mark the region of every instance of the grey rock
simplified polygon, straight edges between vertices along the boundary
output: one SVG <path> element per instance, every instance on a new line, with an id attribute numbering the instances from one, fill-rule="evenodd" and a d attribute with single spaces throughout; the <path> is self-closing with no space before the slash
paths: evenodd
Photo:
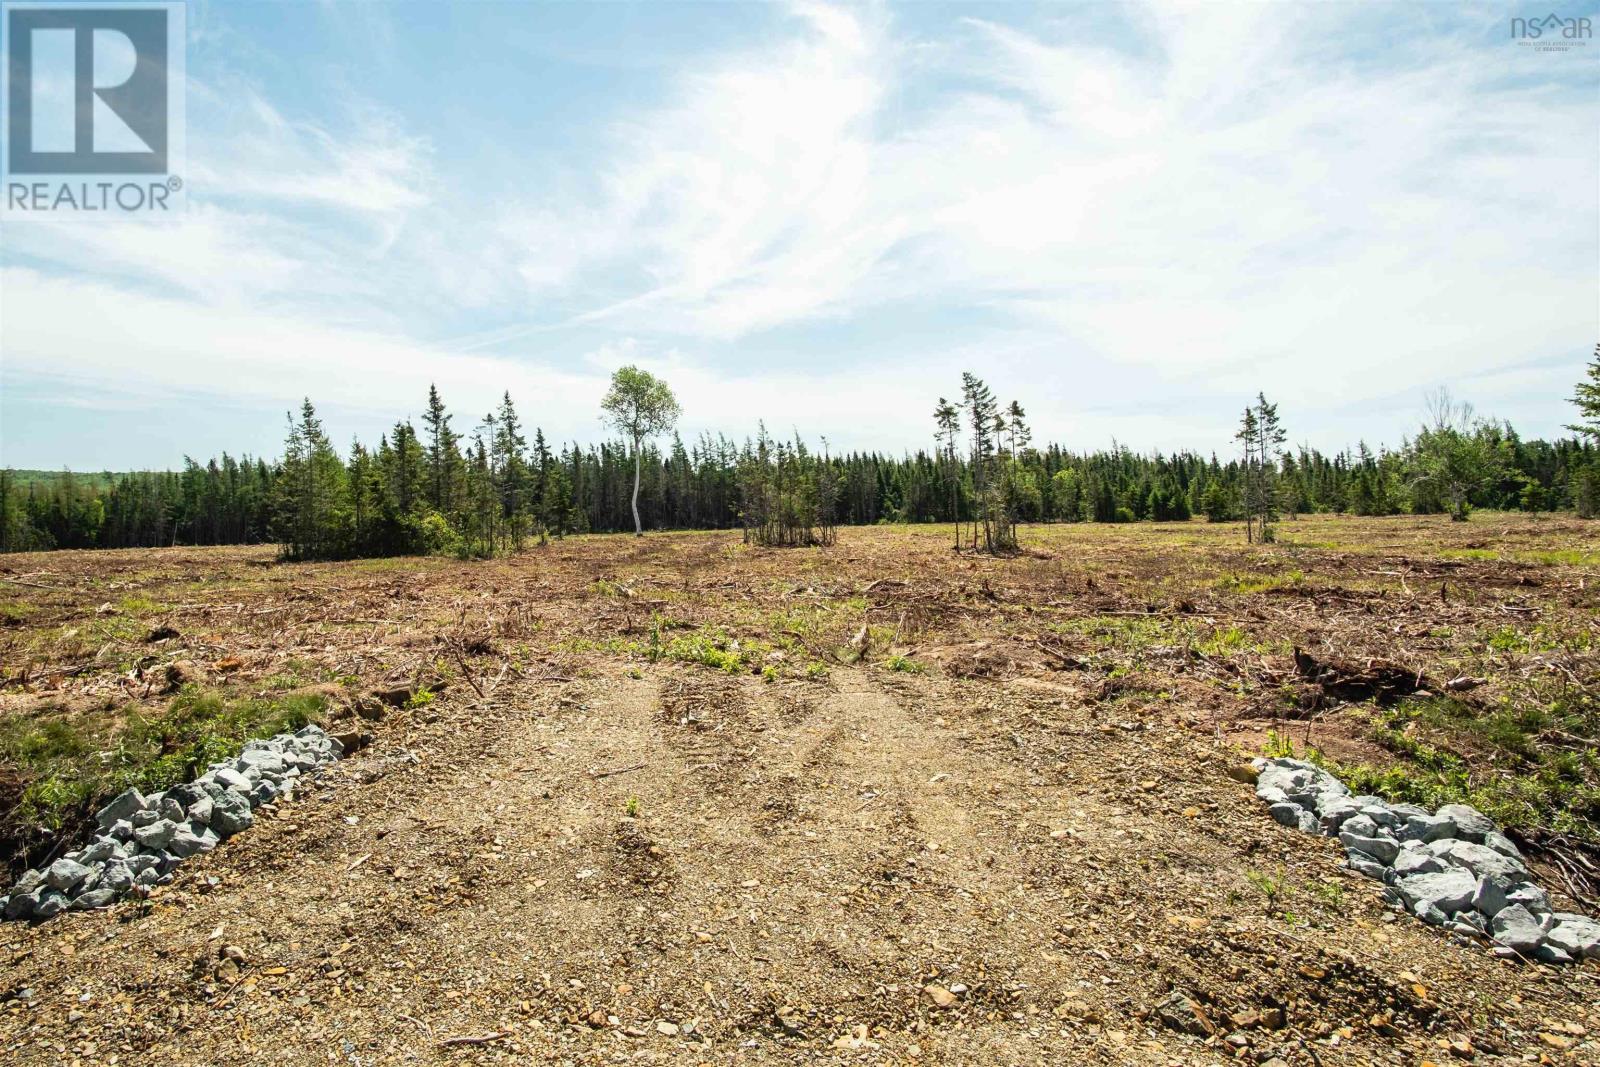
<path id="1" fill-rule="evenodd" d="M 1425 814 L 1409 816 L 1399 834 L 1404 840 L 1417 841 L 1425 843 L 1455 836 L 1456 828 L 1454 822 L 1447 817 Z"/>
<path id="2" fill-rule="evenodd" d="M 1391 810 L 1404 819 L 1420 816 L 1425 816 L 1430 814 L 1427 809 L 1414 804 L 1405 803 L 1389 804 Z"/>
<path id="3" fill-rule="evenodd" d="M 119 820 L 110 827 L 109 834 L 114 838 L 121 841 L 127 841 L 132 839 L 134 827 L 130 821 L 126 820 Z"/>
<path id="4" fill-rule="evenodd" d="M 101 876 L 100 888 L 120 894 L 125 892 L 134 884 L 134 873 L 128 865 L 121 861 L 112 861 L 106 865 Z"/>
<path id="5" fill-rule="evenodd" d="M 1435 814 L 1449 819 L 1455 824 L 1457 831 L 1456 836 L 1474 842 L 1482 842 L 1485 836 L 1496 831 L 1494 822 L 1473 807 L 1466 805 L 1456 804 L 1441 806 Z"/>
<path id="6" fill-rule="evenodd" d="M 1362 837 L 1371 837 L 1377 834 L 1378 826 L 1370 817 L 1364 814 L 1359 813 L 1345 820 L 1340 832 Z"/>
<path id="7" fill-rule="evenodd" d="M 1585 916 L 1569 913 L 1558 913 L 1554 916 L 1555 922 L 1546 935 L 1546 943 L 1561 950 L 1574 958 L 1600 958 L 1600 923 Z"/>
<path id="8" fill-rule="evenodd" d="M 8 899 L 5 908 L 4 913 L 6 920 L 19 920 L 33 917 L 39 903 L 38 891 L 30 892 L 13 892 Z"/>
<path id="9" fill-rule="evenodd" d="M 148 886 L 157 884 L 161 876 L 156 867 L 151 867 L 144 870 L 140 871 L 136 877 L 136 884 Z"/>
<path id="10" fill-rule="evenodd" d="M 45 873 L 45 881 L 50 887 L 64 892 L 69 891 L 82 882 L 92 873 L 91 868 L 70 859 L 63 858 L 54 862 Z"/>
<path id="11" fill-rule="evenodd" d="M 1530 877 L 1526 867 L 1520 861 L 1495 851 L 1482 844 L 1459 839 L 1449 839 L 1429 843 L 1428 850 L 1449 864 L 1466 868 L 1478 876 L 1493 875 L 1514 883 L 1526 882 Z"/>
<path id="12" fill-rule="evenodd" d="M 118 843 L 114 838 L 104 837 L 96 840 L 83 850 L 78 861 L 88 864 L 100 863 L 110 859 L 119 853 Z"/>
<path id="13" fill-rule="evenodd" d="M 36 869 L 30 869 L 20 877 L 14 887 L 14 892 L 31 893 L 44 885 L 45 877 L 44 871 Z"/>
<path id="14" fill-rule="evenodd" d="M 1200 1037 L 1210 1036 L 1216 1032 L 1216 1026 L 1209 1020 L 1196 1002 L 1181 990 L 1175 990 L 1155 1008 L 1156 1017 L 1168 1028 Z"/>
<path id="15" fill-rule="evenodd" d="M 135 830 L 134 837 L 141 847 L 149 849 L 164 849 L 172 840 L 178 829 L 178 825 L 174 821 L 163 818 L 152 824 Z"/>
<path id="16" fill-rule="evenodd" d="M 1483 844 L 1488 848 L 1519 861 L 1523 861 L 1523 856 L 1512 841 L 1501 833 L 1493 832 L 1484 835 Z"/>
<path id="17" fill-rule="evenodd" d="M 1375 858 L 1386 865 L 1393 863 L 1399 852 L 1399 844 L 1391 838 L 1374 836 L 1368 837 L 1357 835 L 1345 830 L 1340 833 L 1339 838 L 1348 850 L 1359 851 Z"/>
<path id="18" fill-rule="evenodd" d="M 154 868 L 159 865 L 159 854 L 141 853 L 125 859 L 124 864 L 136 875 L 144 870 Z"/>
<path id="19" fill-rule="evenodd" d="M 186 813 L 184 805 L 178 800 L 171 796 L 164 796 L 157 806 L 157 810 L 163 819 L 176 823 L 183 821 Z"/>
<path id="20" fill-rule="evenodd" d="M 222 837 L 230 836 L 250 826 L 253 821 L 253 814 L 248 800 L 239 793 L 229 791 L 215 801 L 210 825 Z"/>
<path id="21" fill-rule="evenodd" d="M 160 820 L 160 814 L 153 809 L 145 809 L 133 814 L 129 820 L 135 830 L 151 825 Z"/>
<path id="22" fill-rule="evenodd" d="M 1363 803 L 1360 809 L 1361 813 L 1373 821 L 1376 825 L 1393 830 L 1402 826 L 1404 820 L 1387 806 L 1381 803 Z M 1357 798 L 1355 802 L 1360 803 L 1363 798 Z"/>
<path id="23" fill-rule="evenodd" d="M 1446 870 L 1446 865 L 1434 855 L 1420 848 L 1402 846 L 1392 864 L 1393 869 L 1397 876 L 1403 878 L 1410 875 L 1433 874 Z"/>
<path id="24" fill-rule="evenodd" d="M 274 801 L 278 795 L 279 789 L 270 781 L 263 779 L 252 791 L 249 798 L 252 806 L 258 806 Z"/>
<path id="25" fill-rule="evenodd" d="M 1440 909 L 1429 901 L 1425 900 L 1418 900 L 1412 907 L 1412 912 L 1415 917 L 1429 925 L 1442 926 L 1448 921 L 1448 916 Z"/>
<path id="26" fill-rule="evenodd" d="M 1331 836 L 1338 834 L 1348 820 L 1360 813 L 1360 807 L 1347 797 L 1336 796 L 1328 798 L 1319 809 L 1321 831 Z"/>
<path id="27" fill-rule="evenodd" d="M 278 751 L 267 749 L 256 749 L 243 751 L 234 764 L 235 769 L 247 776 L 252 768 L 261 774 L 269 773 L 281 774 L 284 768 L 284 758 Z"/>
<path id="28" fill-rule="evenodd" d="M 111 889 L 102 887 L 81 894 L 74 899 L 71 906 L 75 910 L 90 910 L 108 906 L 115 901 L 117 894 Z"/>
<path id="29" fill-rule="evenodd" d="M 214 802 L 209 795 L 204 795 L 190 805 L 187 811 L 189 821 L 205 824 L 209 824 L 214 808 Z"/>
<path id="30" fill-rule="evenodd" d="M 39 891 L 37 902 L 34 910 L 33 917 L 43 919 L 50 918 L 64 910 L 69 906 L 70 900 L 67 895 L 54 888 L 47 887 Z"/>
<path id="31" fill-rule="evenodd" d="M 117 796 L 96 813 L 96 820 L 101 829 L 109 829 L 116 821 L 129 819 L 134 813 L 144 810 L 148 805 L 144 797 L 137 789 L 130 788 Z"/>
<path id="32" fill-rule="evenodd" d="M 1423 873 L 1401 878 L 1397 884 L 1401 892 L 1413 908 L 1425 903 L 1448 916 L 1471 910 L 1478 883 L 1472 875 L 1464 870 L 1458 868 L 1436 873 Z"/>
<path id="33" fill-rule="evenodd" d="M 173 855 L 181 859 L 189 857 L 204 850 L 204 844 L 200 837 L 186 825 L 177 829 L 167 847 Z"/>
<path id="34" fill-rule="evenodd" d="M 1472 901 L 1474 909 L 1491 919 L 1511 903 L 1508 898 L 1512 886 L 1500 879 L 1488 875 L 1479 877 L 1476 890 Z"/>
<path id="35" fill-rule="evenodd" d="M 247 777 L 230 767 L 223 767 L 215 771 L 215 781 L 227 790 L 241 794 L 248 794 L 253 787 L 253 783 Z"/>
<path id="36" fill-rule="evenodd" d="M 1559 947 L 1552 944 L 1547 941 L 1536 946 L 1531 953 L 1532 957 L 1540 962 L 1557 965 L 1574 963 L 1574 957 Z"/>
<path id="37" fill-rule="evenodd" d="M 1548 895 L 1544 889 L 1532 884 L 1515 885 L 1507 895 L 1507 903 L 1512 904 L 1519 904 L 1536 916 L 1551 913 L 1551 907 Z"/>
<path id="38" fill-rule="evenodd" d="M 1346 863 L 1349 868 L 1370 878 L 1382 881 L 1389 872 L 1388 868 L 1376 858 L 1356 850 L 1349 850 L 1347 854 Z"/>
<path id="39" fill-rule="evenodd" d="M 1495 915 L 1491 923 L 1491 931 L 1497 942 L 1520 953 L 1529 953 L 1542 942 L 1544 936 L 1536 919 L 1522 905 L 1511 904 Z"/>

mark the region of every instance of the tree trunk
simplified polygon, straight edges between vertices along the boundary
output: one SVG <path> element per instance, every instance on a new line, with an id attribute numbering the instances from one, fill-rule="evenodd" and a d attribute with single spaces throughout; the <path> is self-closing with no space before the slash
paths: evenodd
<path id="1" fill-rule="evenodd" d="M 638 497 L 640 486 L 640 478 L 642 463 L 642 450 L 640 442 L 637 438 L 634 443 L 636 462 L 631 504 L 636 536 L 642 536 L 642 524 L 640 518 L 638 506 Z"/>

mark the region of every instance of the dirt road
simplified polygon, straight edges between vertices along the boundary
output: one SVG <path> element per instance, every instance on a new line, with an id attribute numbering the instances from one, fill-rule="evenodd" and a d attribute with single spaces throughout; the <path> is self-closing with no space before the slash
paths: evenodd
<path id="1" fill-rule="evenodd" d="M 1216 1063 L 1234 1059 L 1335 1064 L 1448 1058 L 1438 1042 L 1594 1063 L 1598 972 L 1507 966 L 1408 920 L 1387 921 L 1372 884 L 1340 873 L 1336 846 L 1276 827 L 1226 768 L 1237 761 L 1192 732 L 1151 720 L 1102 720 L 1066 687 L 1028 680 L 996 686 L 840 668 L 825 682 L 768 682 L 672 664 L 640 671 L 618 664 L 593 678 L 517 684 L 476 703 L 443 701 L 385 724 L 375 745 L 327 774 L 321 787 L 203 859 L 149 903 L 0 930 L 6 996 L 0 1034 L 16 1064 L 541 1062 Z M 1202 1018 L 1184 1035 L 1151 1013 L 1177 987 L 1193 998 Z"/>

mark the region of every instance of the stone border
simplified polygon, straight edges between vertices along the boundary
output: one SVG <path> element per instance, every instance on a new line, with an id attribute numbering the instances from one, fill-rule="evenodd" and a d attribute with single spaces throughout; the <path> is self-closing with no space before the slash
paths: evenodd
<path id="1" fill-rule="evenodd" d="M 1386 884 L 1385 897 L 1428 924 L 1443 927 L 1464 939 L 1489 941 L 1496 955 L 1557 964 L 1600 958 L 1600 922 L 1580 914 L 1554 911 L 1546 892 L 1536 885 L 1518 849 L 1487 816 L 1467 805 L 1445 805 L 1433 812 L 1415 805 L 1391 804 L 1375 796 L 1353 796 L 1344 784 L 1320 767 L 1299 759 L 1255 759 L 1257 795 L 1268 804 L 1275 821 L 1288 827 L 1337 837 L 1347 850 L 1347 867 Z"/>
<path id="2" fill-rule="evenodd" d="M 150 887 L 171 883 L 176 868 L 188 857 L 214 849 L 222 840 L 252 825 L 256 807 L 291 797 L 298 783 L 345 755 L 345 744 L 313 724 L 294 732 L 247 742 L 237 759 L 214 764 L 198 779 L 146 797 L 133 788 L 119 795 L 95 815 L 99 831 L 86 847 L 69 853 L 44 868 L 28 870 L 0 901 L 0 910 L 8 920 L 46 919 L 66 910 L 86 910 L 108 906 L 125 895 L 147 893 Z"/>

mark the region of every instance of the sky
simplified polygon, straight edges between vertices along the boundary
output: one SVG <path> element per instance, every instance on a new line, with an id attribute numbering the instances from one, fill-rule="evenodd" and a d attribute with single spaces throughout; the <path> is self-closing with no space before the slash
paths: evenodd
<path id="1" fill-rule="evenodd" d="M 433 382 L 467 431 L 509 390 L 524 420 L 559 441 L 602 439 L 599 403 L 612 369 L 631 362 L 664 376 L 681 399 L 683 435 L 771 431 L 894 453 L 931 445 L 934 407 L 970 369 L 1027 410 L 1037 442 L 1228 453 L 1238 413 L 1258 390 L 1278 404 L 1291 441 L 1329 450 L 1401 439 L 1421 422 L 1426 392 L 1440 386 L 1532 437 L 1559 435 L 1600 327 L 1600 40 L 1563 54 L 1517 46 L 1508 29 L 1517 7 L 1454 4 L 641 4 L 191 2 L 187 15 L 187 213 L 180 221 L 0 224 L 0 464 L 20 468 L 157 469 L 221 453 L 279 454 L 286 411 L 309 395 L 336 442 L 373 441 L 398 419 L 418 416 Z"/>

